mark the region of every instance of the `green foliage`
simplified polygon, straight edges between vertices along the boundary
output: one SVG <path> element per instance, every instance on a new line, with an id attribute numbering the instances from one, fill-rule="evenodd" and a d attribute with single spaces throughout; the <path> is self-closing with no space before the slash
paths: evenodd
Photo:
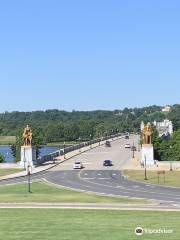
<path id="1" fill-rule="evenodd" d="M 158 137 L 157 132 L 153 137 L 153 142 L 155 150 L 155 157 L 157 160 L 170 161 L 180 161 L 180 130 L 176 130 L 178 131 L 175 131 L 171 139 L 169 140 L 165 140 Z"/>
<path id="2" fill-rule="evenodd" d="M 166 117 L 171 120 L 172 120 L 176 130 L 180 127 L 180 105 L 174 105 L 171 112 L 168 114 L 162 113 L 162 106 L 153 106 L 141 108 L 125 108 L 124 110 L 106 111 L 74 111 L 70 112 L 55 110 L 40 111 L 30 112 L 7 112 L 0 114 L 0 135 L 5 136 L 19 136 L 19 129 L 23 129 L 29 123 L 33 128 L 38 129 L 38 132 L 44 143 L 50 142 L 76 141 L 79 138 L 83 141 L 88 140 L 91 138 L 99 137 L 107 135 L 118 132 L 140 132 L 140 125 L 141 121 L 150 122 L 155 121 L 163 121 Z M 17 140 L 18 143 L 21 140 Z"/>
<path id="3" fill-rule="evenodd" d="M 1 163 L 5 162 L 5 158 L 4 155 L 0 154 L 0 163 Z"/>

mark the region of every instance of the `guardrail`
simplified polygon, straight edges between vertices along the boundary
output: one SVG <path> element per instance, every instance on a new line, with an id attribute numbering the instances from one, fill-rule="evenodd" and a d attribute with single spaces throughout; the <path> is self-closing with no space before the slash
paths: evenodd
<path id="1" fill-rule="evenodd" d="M 45 156 L 39 157 L 36 162 L 37 165 L 39 165 L 46 162 L 51 161 L 52 161 L 56 158 L 63 155 L 73 151 L 76 150 L 80 149 L 87 146 L 91 146 L 91 145 L 99 142 L 99 143 L 103 141 L 108 140 L 122 136 L 123 135 L 119 133 L 119 134 L 112 135 L 95 139 L 93 140 L 81 143 L 68 147 L 59 150 L 49 154 Z"/>

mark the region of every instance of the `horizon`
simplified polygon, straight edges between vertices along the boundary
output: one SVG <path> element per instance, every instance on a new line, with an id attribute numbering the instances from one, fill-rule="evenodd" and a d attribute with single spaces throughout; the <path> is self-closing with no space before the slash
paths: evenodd
<path id="1" fill-rule="evenodd" d="M 53 110 L 53 108 L 49 109 L 37 109 L 30 111 L 21 111 L 17 110 L 9 111 L 0 112 L 0 114 L 11 113 L 17 112 L 21 113 L 34 112 L 43 112 L 56 110 L 58 111 L 62 111 L 70 113 L 77 112 L 85 112 L 102 111 L 111 111 L 109 112 L 118 111 L 123 111 L 127 108 L 128 109 L 140 109 L 145 108 L 154 107 L 154 106 L 163 108 L 167 106 L 172 107 L 176 105 L 180 105 L 179 103 L 176 103 L 171 105 L 169 104 L 163 106 L 157 105 L 149 105 L 137 107 L 138 106 L 132 107 L 126 107 L 119 109 L 99 109 L 87 110 L 83 110 L 73 109 L 69 111 L 64 109 L 58 109 L 54 108 Z"/>

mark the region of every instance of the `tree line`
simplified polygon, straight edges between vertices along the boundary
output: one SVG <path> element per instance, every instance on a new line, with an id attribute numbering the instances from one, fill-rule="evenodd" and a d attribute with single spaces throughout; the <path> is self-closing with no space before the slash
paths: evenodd
<path id="1" fill-rule="evenodd" d="M 9 136 L 13 135 L 16 136 L 16 144 L 12 146 L 12 150 L 17 159 L 19 159 L 19 148 L 22 143 L 22 132 L 25 126 L 28 124 L 32 127 L 34 135 L 34 144 L 37 148 L 37 156 L 41 145 L 54 142 L 85 141 L 95 138 L 117 133 L 132 132 L 140 133 L 140 124 L 142 121 L 146 122 L 161 121 L 167 118 L 173 122 L 175 132 L 172 139 L 168 141 L 158 138 L 157 133 L 154 136 L 154 142 L 156 159 L 163 160 L 170 160 L 168 159 L 180 160 L 179 154 L 180 138 L 180 105 L 177 104 L 172 106 L 171 112 L 167 113 L 162 112 L 162 106 L 153 106 L 141 108 L 126 108 L 122 110 L 106 111 L 101 110 L 95 111 L 74 111 L 70 112 L 58 110 L 52 110 L 28 112 L 6 112 L 0 114 L 0 135 L 5 136 Z"/>
<path id="2" fill-rule="evenodd" d="M 167 118 L 173 121 L 175 129 L 180 128 L 180 105 L 174 105 L 171 112 L 166 114 L 161 111 L 163 107 L 159 106 L 153 106 L 141 108 L 126 108 L 123 110 L 105 111 L 101 110 L 97 111 L 75 111 L 69 112 L 58 110 L 37 111 L 31 112 L 6 112 L 0 114 L 0 135 L 5 136 L 10 136 L 12 135 L 17 136 L 19 132 L 28 124 L 37 131 L 39 135 L 42 139 L 43 143 L 52 142 L 71 141 L 82 140 L 89 140 L 96 137 L 108 135 L 112 133 L 121 132 L 140 132 L 140 125 L 141 121 L 148 122 L 157 121 L 161 121 Z"/>

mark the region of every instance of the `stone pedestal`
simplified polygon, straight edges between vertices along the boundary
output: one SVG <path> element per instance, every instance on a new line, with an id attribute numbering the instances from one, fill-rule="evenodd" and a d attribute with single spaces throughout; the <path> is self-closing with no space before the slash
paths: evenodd
<path id="1" fill-rule="evenodd" d="M 34 167 L 34 166 L 36 163 L 36 149 L 34 147 L 30 146 L 22 146 L 21 149 L 21 157 L 20 166 L 25 169 L 27 169 L 27 167 L 28 165 L 32 167 Z"/>
<path id="2" fill-rule="evenodd" d="M 143 164 L 144 166 L 145 164 L 145 160 L 146 162 L 146 166 L 150 166 L 155 164 L 154 161 L 154 148 L 152 144 L 143 144 L 142 146 L 141 157 L 141 161 Z"/>

